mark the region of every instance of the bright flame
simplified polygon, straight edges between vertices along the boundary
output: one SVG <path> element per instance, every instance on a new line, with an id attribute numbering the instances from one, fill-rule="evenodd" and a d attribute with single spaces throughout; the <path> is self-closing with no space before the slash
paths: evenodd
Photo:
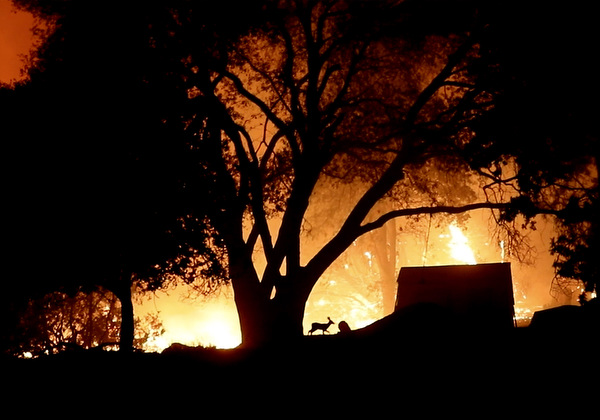
<path id="1" fill-rule="evenodd" d="M 203 328 L 204 342 L 221 349 L 233 348 L 239 345 L 241 341 L 239 331 L 234 331 L 230 323 L 220 317 L 216 316 L 209 319 L 204 323 Z"/>
<path id="2" fill-rule="evenodd" d="M 212 346 L 223 349 L 237 347 L 241 342 L 241 334 L 237 312 L 233 299 L 225 294 L 205 300 L 188 300 L 183 297 L 187 294 L 185 286 L 180 286 L 168 294 L 161 294 L 154 299 L 143 303 L 136 308 L 138 315 L 142 315 L 146 312 L 157 312 L 164 329 L 163 334 L 150 340 L 145 347 L 145 351 L 161 351 L 174 343 L 178 343 L 190 346 Z"/>
<path id="3" fill-rule="evenodd" d="M 477 264 L 474 254 L 468 244 L 468 240 L 459 227 L 458 227 L 454 221 L 449 227 L 451 238 L 449 245 L 451 249 L 451 255 L 454 259 L 467 264 L 473 265 Z"/>

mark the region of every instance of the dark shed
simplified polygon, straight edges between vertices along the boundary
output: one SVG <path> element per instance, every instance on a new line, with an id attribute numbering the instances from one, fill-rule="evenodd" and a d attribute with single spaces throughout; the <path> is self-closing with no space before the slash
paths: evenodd
<path id="1" fill-rule="evenodd" d="M 504 329 L 514 327 L 514 305 L 511 270 L 510 263 L 490 263 L 488 264 L 414 267 L 403 267 L 400 271 L 398 278 L 398 287 L 395 307 L 396 311 L 422 304 L 434 304 L 441 308 L 449 317 L 452 324 L 459 327 L 483 327 L 487 329 Z"/>

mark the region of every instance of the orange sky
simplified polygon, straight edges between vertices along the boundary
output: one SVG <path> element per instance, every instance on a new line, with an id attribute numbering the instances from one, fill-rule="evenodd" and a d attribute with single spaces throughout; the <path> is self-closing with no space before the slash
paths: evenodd
<path id="1" fill-rule="evenodd" d="M 15 11 L 10 0 L 0 0 L 0 82 L 8 82 L 20 78 L 20 70 L 23 64 L 23 56 L 29 52 L 33 39 L 30 29 L 33 24 L 33 17 L 27 13 Z"/>

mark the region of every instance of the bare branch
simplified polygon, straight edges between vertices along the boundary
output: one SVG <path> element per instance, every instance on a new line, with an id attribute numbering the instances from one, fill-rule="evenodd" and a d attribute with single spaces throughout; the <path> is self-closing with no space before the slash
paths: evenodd
<path id="1" fill-rule="evenodd" d="M 258 74 L 267 81 L 268 81 L 271 88 L 285 108 L 290 114 L 294 113 L 288 104 L 285 99 L 285 93 L 281 91 L 276 82 L 271 75 L 267 72 L 261 69 L 256 65 L 252 61 L 250 58 L 238 51 L 237 54 L 249 65 L 252 70 Z"/>
<path id="2" fill-rule="evenodd" d="M 255 95 L 250 92 L 244 85 L 240 78 L 236 75 L 226 70 L 222 70 L 222 75 L 232 81 L 234 85 L 238 92 L 253 103 L 258 106 L 263 113 L 269 118 L 278 129 L 285 130 L 289 130 L 288 125 L 276 115 L 274 111 L 263 101 Z"/>

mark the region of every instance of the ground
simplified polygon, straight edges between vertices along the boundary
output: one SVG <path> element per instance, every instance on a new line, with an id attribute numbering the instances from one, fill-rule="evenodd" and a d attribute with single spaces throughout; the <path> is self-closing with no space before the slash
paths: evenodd
<path id="1" fill-rule="evenodd" d="M 399 329 L 398 323 L 386 322 L 346 335 L 306 337 L 296 343 L 254 350 L 241 349 L 223 350 L 177 346 L 161 354 L 92 352 L 68 353 L 43 359 L 4 361 L 3 382 L 11 387 L 2 395 L 8 405 L 26 397 L 26 410 L 61 411 L 82 414 L 88 411 L 110 415 L 130 410 L 131 415 L 159 417 L 156 413 L 208 415 L 209 411 L 221 417 L 230 418 L 255 414 L 273 418 L 301 417 L 311 415 L 359 418 L 364 414 L 369 418 L 426 417 L 457 415 L 464 417 L 484 417 L 547 412 L 582 416 L 582 408 L 596 407 L 598 401 L 586 404 L 586 398 L 596 398 L 598 382 L 597 369 L 583 378 L 580 368 L 587 355 L 600 354 L 597 341 L 553 336 L 549 331 L 537 332 L 527 328 L 500 332 L 451 331 L 437 328 L 422 330 Z"/>

